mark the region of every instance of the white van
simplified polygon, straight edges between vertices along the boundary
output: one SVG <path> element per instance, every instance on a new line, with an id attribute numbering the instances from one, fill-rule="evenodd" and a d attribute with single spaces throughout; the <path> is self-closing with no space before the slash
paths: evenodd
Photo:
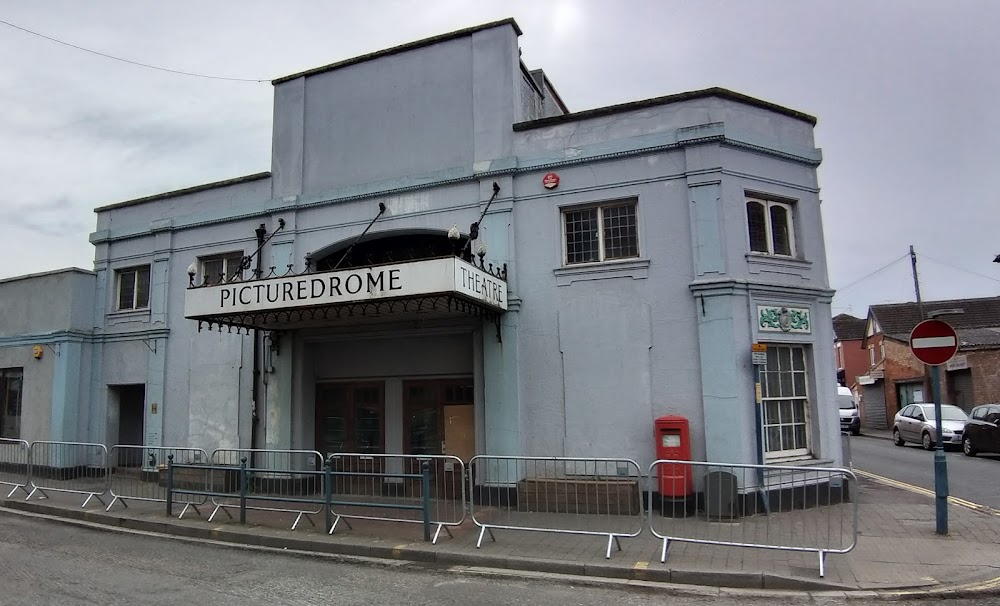
<path id="1" fill-rule="evenodd" d="M 842 431 L 848 431 L 855 436 L 859 435 L 860 431 L 860 413 L 853 393 L 849 388 L 842 386 L 838 386 L 837 401 L 840 418 L 840 426 Z"/>

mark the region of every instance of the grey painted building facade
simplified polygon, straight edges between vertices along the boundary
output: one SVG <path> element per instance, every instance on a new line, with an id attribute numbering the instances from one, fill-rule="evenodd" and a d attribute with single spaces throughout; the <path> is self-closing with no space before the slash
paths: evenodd
<path id="1" fill-rule="evenodd" d="M 809 116 L 718 88 L 571 114 L 543 72 L 528 70 L 520 60 L 517 24 L 504 20 L 276 80 L 271 171 L 261 174 L 97 208 L 94 272 L 71 272 L 70 312 L 54 326 L 22 322 L 0 327 L 0 368 L 24 368 L 21 432 L 25 437 L 205 447 L 254 447 L 387 452 L 629 457 L 644 467 L 656 457 L 653 420 L 668 413 L 689 419 L 694 459 L 758 463 L 763 445 L 769 461 L 806 460 L 841 462 L 830 301 L 816 169 L 821 159 Z M 503 284 L 485 302 L 456 287 L 428 286 L 461 271 Z M 42 341 L 56 329 L 73 352 L 34 360 L 19 348 Z M 30 318 L 33 296 L 0 282 L 1 305 L 22 305 L 7 317 Z M 763 406 L 757 408 L 751 343 L 768 344 L 761 375 Z M 361 295 L 331 300 L 351 290 L 352 271 Z M 191 302 L 201 296 L 218 310 Z"/>

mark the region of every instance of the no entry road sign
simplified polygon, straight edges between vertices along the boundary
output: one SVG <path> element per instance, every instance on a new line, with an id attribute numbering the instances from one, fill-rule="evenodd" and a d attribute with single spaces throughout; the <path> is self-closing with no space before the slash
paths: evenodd
<path id="1" fill-rule="evenodd" d="M 936 366 L 944 364 L 954 356 L 958 348 L 958 339 L 955 330 L 946 322 L 934 319 L 922 321 L 915 326 L 911 333 L 909 341 L 910 348 L 915 357 L 926 365 Z"/>

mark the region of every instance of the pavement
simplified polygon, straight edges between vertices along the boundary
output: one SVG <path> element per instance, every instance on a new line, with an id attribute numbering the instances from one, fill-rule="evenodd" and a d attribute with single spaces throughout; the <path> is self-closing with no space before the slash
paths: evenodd
<path id="1" fill-rule="evenodd" d="M 941 537 L 934 533 L 934 501 L 929 495 L 859 475 L 858 545 L 849 553 L 827 555 L 825 578 L 819 578 L 817 554 L 809 553 L 672 542 L 666 563 L 660 563 L 661 542 L 646 529 L 636 537 L 621 539 L 621 548 L 606 559 L 607 537 L 505 530 L 494 530 L 495 542 L 486 537 L 481 548 L 476 547 L 480 529 L 468 518 L 434 544 L 423 541 L 421 525 L 352 519 L 350 529 L 341 521 L 332 537 L 324 533 L 322 515 L 302 520 L 295 531 L 289 530 L 297 515 L 284 512 L 249 511 L 245 526 L 221 513 L 209 524 L 210 506 L 188 511 L 183 519 L 166 516 L 164 503 L 132 501 L 108 511 L 95 499 L 82 509 L 82 495 L 50 492 L 48 498 L 25 501 L 23 492 L 0 502 L 7 512 L 29 512 L 48 515 L 65 522 L 96 524 L 108 529 L 150 532 L 205 541 L 219 541 L 249 548 L 273 548 L 300 555 L 331 554 L 345 558 L 393 560 L 501 576 L 583 579 L 665 583 L 690 587 L 739 588 L 765 594 L 797 591 L 826 596 L 895 599 L 962 597 L 1000 594 L 1000 514 L 962 506 L 950 506 L 950 535 Z M 721 537 L 767 532 L 768 539 L 786 544 L 805 528 L 820 528 L 829 512 L 815 511 L 740 519 L 737 523 L 702 523 L 702 529 Z"/>

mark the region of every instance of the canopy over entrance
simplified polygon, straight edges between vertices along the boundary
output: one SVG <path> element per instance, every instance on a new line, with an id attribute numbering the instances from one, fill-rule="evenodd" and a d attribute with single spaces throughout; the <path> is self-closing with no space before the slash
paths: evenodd
<path id="1" fill-rule="evenodd" d="M 299 274 L 271 275 L 243 280 L 237 278 L 214 284 L 191 285 L 185 293 L 185 317 L 198 321 L 199 331 L 204 326 L 222 328 L 280 330 L 319 326 L 327 326 L 419 318 L 431 319 L 465 315 L 487 317 L 496 321 L 507 308 L 506 266 L 496 268 L 472 257 L 469 261 L 455 256 L 444 256 L 435 258 Z"/>

